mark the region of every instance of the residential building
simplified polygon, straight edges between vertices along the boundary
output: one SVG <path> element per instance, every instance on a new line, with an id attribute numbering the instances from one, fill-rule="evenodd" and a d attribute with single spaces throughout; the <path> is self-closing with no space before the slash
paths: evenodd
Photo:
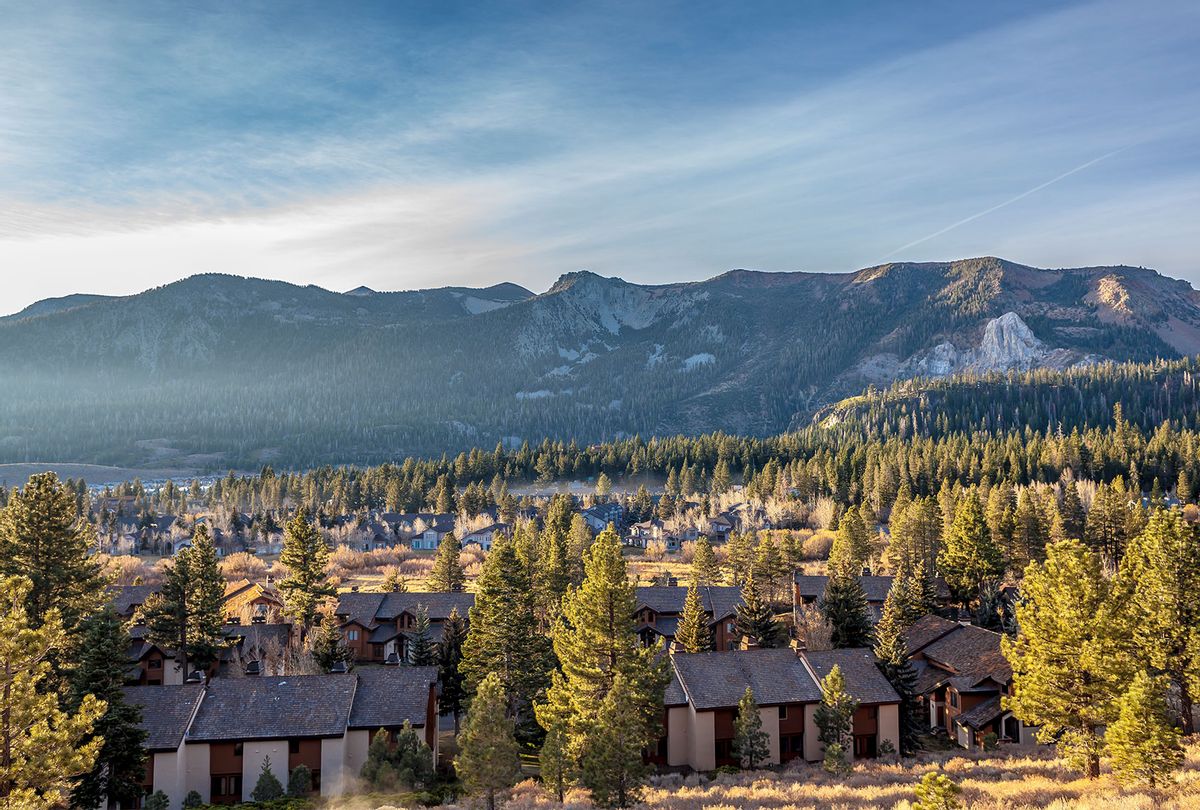
<path id="1" fill-rule="evenodd" d="M 431 640 L 440 640 L 444 623 L 454 609 L 466 621 L 470 609 L 474 604 L 474 595 L 466 592 L 429 592 L 367 593 L 351 592 L 339 594 L 339 601 L 335 612 L 347 644 L 357 661 L 383 663 L 395 656 L 397 661 L 407 661 L 409 653 L 409 644 L 418 606 L 424 606 L 429 615 Z"/>
<path id="2" fill-rule="evenodd" d="M 795 573 L 794 578 L 793 607 L 797 608 L 801 605 L 812 605 L 818 603 L 824 596 L 828 580 L 827 575 L 810 575 Z M 881 616 L 883 605 L 889 592 L 894 578 L 890 576 L 875 576 L 863 574 L 858 579 L 865 593 L 872 620 L 877 622 Z M 935 581 L 939 603 L 946 606 L 950 601 L 950 591 L 944 580 L 939 577 Z"/>
<path id="3" fill-rule="evenodd" d="M 422 736 L 437 761 L 437 670 L 433 667 L 376 667 L 341 674 L 224 679 L 178 685 L 127 687 L 126 699 L 142 708 L 147 750 L 146 791 L 164 791 L 173 807 L 179 807 L 189 791 L 196 791 L 206 804 L 235 804 L 249 801 L 264 763 L 269 756 L 271 772 L 286 786 L 290 771 L 303 763 L 313 774 L 313 793 L 326 797 L 340 796 L 356 781 L 366 757 L 371 736 L 381 728 L 394 735 L 408 721 Z"/>
<path id="4" fill-rule="evenodd" d="M 650 759 L 658 764 L 707 772 L 723 765 L 735 765 L 734 742 L 738 704 L 748 686 L 753 690 L 768 741 L 767 764 L 781 764 L 796 759 L 817 763 L 825 756 L 814 717 L 821 698 L 820 682 L 837 664 L 843 673 L 849 694 L 860 702 L 852 721 L 853 745 L 849 755 L 857 759 L 875 757 L 886 740 L 897 751 L 899 746 L 899 697 L 878 668 L 870 649 L 853 649 L 799 652 L 788 649 L 756 649 L 694 654 L 675 653 L 671 658 L 672 676 L 666 692 L 663 737 Z"/>
<path id="5" fill-rule="evenodd" d="M 510 528 L 508 524 L 501 522 L 497 522 L 466 534 L 459 540 L 464 547 L 471 544 L 477 545 L 485 551 L 490 552 L 493 544 L 498 537 L 510 534 Z"/>
<path id="6" fill-rule="evenodd" d="M 670 648 L 683 612 L 688 588 L 680 586 L 651 586 L 636 588 L 637 609 L 635 614 L 638 625 L 638 631 L 645 646 L 651 646 L 661 640 L 665 648 Z M 740 587 L 701 585 L 699 589 L 703 610 L 707 614 L 714 650 L 722 651 L 736 649 L 740 642 L 734 626 L 737 605 L 741 602 Z"/>
<path id="7" fill-rule="evenodd" d="M 1037 730 L 1026 725 L 1002 706 L 1002 698 L 1012 693 L 1013 672 L 1001 650 L 1001 634 L 972 625 L 951 621 L 932 613 L 921 618 L 910 628 L 906 638 L 909 656 L 918 673 L 917 690 L 927 714 L 930 727 L 943 730 L 962 747 L 973 748 L 981 745 L 985 735 L 994 734 L 999 742 L 1031 743 Z"/>
<path id="8" fill-rule="evenodd" d="M 619 529 L 623 523 L 625 511 L 621 504 L 614 502 L 598 503 L 587 509 L 582 510 L 581 515 L 586 523 L 592 531 L 598 533 L 607 528 L 610 524 Z"/>

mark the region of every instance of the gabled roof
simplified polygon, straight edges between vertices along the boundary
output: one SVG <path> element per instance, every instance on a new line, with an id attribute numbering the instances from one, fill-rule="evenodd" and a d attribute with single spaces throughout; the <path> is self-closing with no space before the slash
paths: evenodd
<path id="1" fill-rule="evenodd" d="M 357 680 L 354 674 L 337 675 L 271 676 L 211 680 L 188 737 L 188 741 L 201 742 L 232 740 L 276 739 L 341 736 L 345 731 L 354 697 Z"/>
<path id="2" fill-rule="evenodd" d="M 140 707 L 142 711 L 141 727 L 148 733 L 143 747 L 149 752 L 176 750 L 182 742 L 197 705 L 203 695 L 204 687 L 199 683 L 178 685 L 125 687 L 123 691 L 127 701 Z"/>
<path id="3" fill-rule="evenodd" d="M 860 575 L 858 579 L 867 597 L 868 602 L 881 603 L 885 600 L 890 589 L 894 578 L 890 576 Z M 828 576 L 824 575 L 808 575 L 797 573 L 793 577 L 799 595 L 804 598 L 819 599 L 823 597 L 825 592 Z M 948 587 L 943 579 L 937 578 L 934 582 L 938 597 L 942 599 L 949 599 L 949 591 Z"/>
<path id="4" fill-rule="evenodd" d="M 821 699 L 820 690 L 802 661 L 789 649 L 756 649 L 692 654 L 677 653 L 671 656 L 672 664 L 680 685 L 696 710 L 708 710 L 736 706 L 749 685 L 759 706 L 815 702 Z"/>
<path id="5" fill-rule="evenodd" d="M 144 604 L 146 599 L 158 590 L 158 586 L 150 585 L 129 585 L 127 586 L 114 586 L 109 589 L 110 603 L 118 614 L 122 616 L 128 616 L 138 607 Z"/>
<path id="6" fill-rule="evenodd" d="M 438 681 L 438 667 L 389 667 L 365 667 L 355 670 L 358 682 L 348 725 L 352 729 L 364 728 L 374 730 L 387 726 L 398 726 L 407 720 L 415 726 L 425 726 L 430 687 Z"/>
<path id="7" fill-rule="evenodd" d="M 648 608 L 656 613 L 682 615 L 688 588 L 683 586 L 644 586 L 635 588 L 637 609 Z M 701 585 L 699 588 L 703 609 L 717 619 L 723 618 L 734 613 L 737 605 L 741 602 L 740 588 L 736 586 L 723 586 Z"/>
<path id="8" fill-rule="evenodd" d="M 470 608 L 474 606 L 475 594 L 466 592 L 391 592 L 383 595 L 384 599 L 377 611 L 375 618 L 379 621 L 393 621 L 403 613 L 415 614 L 419 605 L 424 605 L 431 621 L 442 621 L 448 618 L 452 610 L 457 609 L 460 616 L 466 619 Z"/>
<path id="9" fill-rule="evenodd" d="M 336 612 L 338 616 L 344 617 L 343 623 L 356 622 L 366 627 L 373 627 L 375 623 L 375 617 L 386 595 L 381 593 L 364 593 L 353 592 L 340 594 Z"/>
<path id="10" fill-rule="evenodd" d="M 959 625 L 957 628 L 921 649 L 921 654 L 932 663 L 948 670 L 951 674 L 966 677 L 973 686 L 989 678 L 999 684 L 1007 683 L 1012 677 L 1011 666 L 1002 654 L 1000 644 L 1002 635 L 973 625 Z"/>
<path id="11" fill-rule="evenodd" d="M 1000 696 L 998 695 L 981 703 L 977 706 L 957 717 L 956 721 L 977 731 L 1001 717 L 1004 713 Z"/>
<path id="12" fill-rule="evenodd" d="M 952 632 L 959 627 L 959 623 L 931 613 L 920 618 L 909 628 L 905 636 L 908 655 L 913 655 L 935 641 Z"/>
<path id="13" fill-rule="evenodd" d="M 864 648 L 842 649 L 818 651 L 806 651 L 802 653 L 818 680 L 824 679 L 836 664 L 840 668 L 846 683 L 846 691 L 862 704 L 894 703 L 899 701 L 900 697 L 876 664 L 874 655 L 871 650 Z"/>

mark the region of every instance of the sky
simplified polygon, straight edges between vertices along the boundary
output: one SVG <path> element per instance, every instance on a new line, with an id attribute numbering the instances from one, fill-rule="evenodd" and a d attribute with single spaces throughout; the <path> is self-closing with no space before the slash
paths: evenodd
<path id="1" fill-rule="evenodd" d="M 77 292 L 128 294 L 202 272 L 225 272 L 347 290 L 362 285 L 382 290 L 514 282 L 541 292 L 563 273 L 585 269 L 646 284 L 701 279 L 735 268 L 845 272 L 885 262 L 993 255 L 1040 266 L 1145 265 L 1200 285 L 1200 5 L 1189 0 L 1130 2 L 709 2 L 705 0 L 490 2 L 55 2 L 0 1 L 0 315 L 39 299 Z"/>

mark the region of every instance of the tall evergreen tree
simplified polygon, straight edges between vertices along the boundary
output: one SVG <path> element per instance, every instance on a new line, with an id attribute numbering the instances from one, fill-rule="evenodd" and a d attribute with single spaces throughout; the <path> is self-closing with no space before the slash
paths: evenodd
<path id="1" fill-rule="evenodd" d="M 439 678 L 442 690 L 439 702 L 442 711 L 453 716 L 456 735 L 460 729 L 460 719 L 466 700 L 465 678 L 461 668 L 464 645 L 467 639 L 467 624 L 454 606 L 443 626 L 442 636 L 438 649 Z"/>
<path id="2" fill-rule="evenodd" d="M 841 518 L 830 553 L 830 565 L 844 567 L 856 574 L 861 573 L 872 557 L 872 547 L 869 532 L 861 517 L 859 510 L 850 507 Z"/>
<path id="3" fill-rule="evenodd" d="M 718 585 L 721 580 L 721 570 L 712 546 L 706 538 L 701 537 L 695 543 L 691 568 L 692 575 L 701 585 Z"/>
<path id="4" fill-rule="evenodd" d="M 902 699 L 899 709 L 899 729 L 900 753 L 910 755 L 917 749 L 919 736 L 924 725 L 920 715 L 921 709 L 917 692 L 917 673 L 908 656 L 905 635 L 907 628 L 912 625 L 906 623 L 902 579 L 896 578 L 886 598 L 880 621 L 875 628 L 875 641 L 874 652 L 880 669 Z"/>
<path id="5" fill-rule="evenodd" d="M 832 629 L 832 641 L 834 648 L 870 647 L 873 631 L 869 608 L 860 580 L 845 564 L 831 567 L 824 594 L 820 602 L 821 610 Z"/>
<path id="6" fill-rule="evenodd" d="M 461 544 L 455 534 L 451 533 L 446 535 L 439 545 L 428 583 L 431 591 L 442 592 L 454 592 L 463 590 L 466 579 L 460 560 L 461 550 Z"/>
<path id="7" fill-rule="evenodd" d="M 961 604 L 966 605 L 975 599 L 985 581 L 1001 576 L 1006 568 L 1000 550 L 992 540 L 978 492 L 971 490 L 962 497 L 958 499 L 953 520 L 946 532 L 938 565 L 953 595 Z"/>
<path id="8" fill-rule="evenodd" d="M 738 706 L 735 722 L 735 734 L 733 746 L 734 753 L 743 769 L 750 770 L 755 768 L 769 757 L 769 736 L 762 730 L 762 719 L 751 687 L 747 686 Z"/>
<path id="9" fill-rule="evenodd" d="M 496 810 L 496 796 L 514 785 L 520 773 L 519 747 L 514 735 L 514 726 L 509 714 L 505 688 L 498 673 L 490 673 L 479 683 L 462 731 L 458 739 L 459 753 L 455 760 L 456 770 L 470 791 L 483 795 L 488 810 Z"/>
<path id="10" fill-rule="evenodd" d="M 51 670 L 49 659 L 66 650 L 67 637 L 56 608 L 47 608 L 35 627 L 30 620 L 28 607 L 33 584 L 25 577 L 0 578 L 0 807 L 36 810 L 50 810 L 67 805 L 75 778 L 92 770 L 103 743 L 98 737 L 85 741 L 105 709 L 104 702 L 89 694 L 83 697 L 77 710 L 69 713 L 59 708 L 59 696 L 44 689 Z"/>
<path id="11" fill-rule="evenodd" d="M 739 638 L 748 639 L 756 647 L 767 648 L 779 647 L 782 642 L 783 629 L 775 619 L 773 609 L 760 590 L 753 572 L 751 572 L 741 590 L 741 599 L 736 608 L 735 625 Z"/>
<path id="12" fill-rule="evenodd" d="M 548 639 L 538 631 L 534 594 L 528 574 L 518 557 L 512 540 L 501 538 L 494 545 L 476 582 L 476 598 L 469 614 L 468 632 L 461 669 L 466 678 L 468 692 L 473 693 L 488 674 L 497 673 L 506 695 L 509 715 L 526 727 L 532 720 L 532 706 L 549 684 L 549 672 L 553 667 L 553 653 Z"/>
<path id="13" fill-rule="evenodd" d="M 1016 613 L 1020 631 L 1015 639 L 1001 638 L 1002 651 L 1013 668 L 1013 695 L 1004 701 L 1006 707 L 1027 724 L 1038 726 L 1038 740 L 1057 744 L 1060 755 L 1093 778 L 1099 775 L 1101 742 L 1100 729 L 1117 717 L 1115 708 L 1121 680 L 1112 670 L 1111 659 L 1119 626 L 1110 619 L 1109 584 L 1102 572 L 1100 559 L 1078 542 L 1069 540 L 1048 546 L 1045 563 L 1033 563 L 1027 568 Z"/>
<path id="14" fill-rule="evenodd" d="M 434 666 L 437 662 L 437 648 L 430 635 L 430 621 L 427 607 L 423 605 L 417 605 L 413 628 L 409 640 L 409 662 L 414 666 Z"/>
<path id="15" fill-rule="evenodd" d="M 217 567 L 215 552 L 205 524 L 197 526 L 192 546 L 181 549 L 165 571 L 162 587 L 145 601 L 143 612 L 147 627 L 147 641 L 174 651 L 185 679 L 193 670 L 205 670 L 215 661 L 225 639 L 222 632 L 224 583 Z"/>
<path id="16" fill-rule="evenodd" d="M 833 773 L 844 773 L 849 771 L 853 740 L 853 716 L 858 707 L 858 701 L 851 696 L 847 690 L 844 675 L 836 663 L 830 671 L 820 682 L 822 700 L 815 712 L 814 719 L 818 732 L 819 739 L 825 746 L 824 768 Z"/>
<path id="17" fill-rule="evenodd" d="M 123 689 L 128 665 L 129 634 L 111 606 L 105 608 L 82 621 L 80 628 L 80 643 L 74 655 L 67 706 L 70 712 L 78 712 L 90 695 L 105 702 L 104 713 L 97 719 L 85 742 L 99 739 L 103 741 L 91 771 L 83 775 L 72 791 L 72 805 L 81 808 L 98 808 L 106 799 L 129 807 L 142 797 L 145 757 L 142 747 L 146 734 L 141 727 L 142 714 L 139 706 L 127 703 Z"/>
<path id="18" fill-rule="evenodd" d="M 307 510 L 302 506 L 285 527 L 280 561 L 287 569 L 287 574 L 277 585 L 283 593 L 286 613 L 302 628 L 302 635 L 313 625 L 322 601 L 336 592 L 329 582 L 326 571 L 329 555 L 328 545 L 309 517 Z"/>
<path id="19" fill-rule="evenodd" d="M 554 650 L 562 667 L 547 693 L 546 700 L 537 710 L 539 716 L 550 714 L 565 718 L 568 730 L 568 756 L 578 764 L 585 783 L 603 803 L 615 795 L 632 796 L 633 788 L 626 780 L 636 777 L 624 755 L 635 742 L 640 764 L 640 749 L 657 741 L 666 679 L 666 662 L 655 649 L 641 646 L 633 617 L 637 606 L 616 532 L 608 529 L 598 535 L 586 557 L 584 582 L 564 600 L 563 611 L 553 635 Z M 613 726 L 614 716 L 619 716 L 620 724 Z"/>
<path id="20" fill-rule="evenodd" d="M 98 562 L 88 554 L 95 541 L 90 525 L 78 518 L 74 492 L 61 483 L 53 472 L 33 475 L 22 489 L 11 491 L 7 505 L 0 512 L 0 576 L 25 576 L 31 584 L 27 592 L 27 617 L 33 627 L 38 627 L 52 608 L 57 610 L 64 628 L 72 641 L 76 640 L 76 629 L 83 618 L 98 609 L 104 601 L 104 582 Z"/>
<path id="21" fill-rule="evenodd" d="M 328 610 L 323 614 L 322 619 L 315 632 L 310 635 L 309 642 L 311 646 L 311 653 L 315 662 L 327 673 L 337 664 L 341 663 L 348 664 L 353 660 L 353 653 L 348 647 L 335 615 Z"/>
<path id="22" fill-rule="evenodd" d="M 1126 693 L 1120 698 L 1118 718 L 1105 730 L 1104 748 L 1111 760 L 1113 773 L 1122 784 L 1129 785 L 1143 783 L 1153 788 L 1165 782 L 1184 762 L 1184 752 L 1180 742 L 1180 734 L 1171 721 L 1167 703 L 1167 684 L 1164 678 L 1153 678 L 1144 671 L 1138 671 Z"/>
<path id="23" fill-rule="evenodd" d="M 678 624 L 675 635 L 675 642 L 679 644 L 685 653 L 695 653 L 706 652 L 712 649 L 712 640 L 709 624 L 708 616 L 704 611 L 697 581 L 694 577 L 688 588 L 682 615 Z"/>

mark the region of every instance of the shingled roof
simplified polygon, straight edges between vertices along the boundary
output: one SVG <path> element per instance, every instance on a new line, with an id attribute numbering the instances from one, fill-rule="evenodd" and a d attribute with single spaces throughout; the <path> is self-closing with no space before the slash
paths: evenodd
<path id="1" fill-rule="evenodd" d="M 142 709 L 141 727 L 146 731 L 147 736 L 143 746 L 147 752 L 175 751 L 182 742 L 199 701 L 204 692 L 202 684 L 171 685 L 126 687 L 123 691 L 127 702 Z"/>
<path id="2" fill-rule="evenodd" d="M 421 726 L 425 724 L 429 695 L 429 687 L 438 681 L 438 667 L 363 667 L 355 671 L 358 678 L 358 685 L 349 719 L 349 728 L 376 730 L 383 727 L 401 725 L 406 719 L 415 726 Z"/>
<path id="3" fill-rule="evenodd" d="M 276 676 L 211 680 L 188 739 L 200 742 L 231 740 L 273 739 L 339 736 L 343 734 L 349 717 L 357 682 L 354 674 L 338 675 Z"/>
<path id="4" fill-rule="evenodd" d="M 975 707 L 957 717 L 956 721 L 978 731 L 1002 716 L 1004 712 L 1000 696 L 997 695 L 981 703 Z"/>
<path id="5" fill-rule="evenodd" d="M 414 615 L 419 605 L 425 606 L 431 621 L 443 621 L 448 618 L 453 609 L 457 609 L 460 616 L 467 618 L 468 612 L 474 604 L 475 598 L 474 593 L 462 592 L 396 592 L 384 594 L 384 599 L 375 616 L 378 621 L 393 621 L 403 613 L 408 612 Z"/>
<path id="6" fill-rule="evenodd" d="M 340 594 L 338 604 L 335 612 L 339 617 L 343 617 L 343 623 L 356 622 L 366 627 L 372 627 L 376 624 L 375 617 L 387 594 L 379 593 L 364 593 L 353 592 Z"/>
<path id="7" fill-rule="evenodd" d="M 128 585 L 126 586 L 113 586 L 109 589 L 110 603 L 118 614 L 122 616 L 129 616 L 138 607 L 144 604 L 147 598 L 158 590 L 158 586 L 150 585 Z"/>
<path id="8" fill-rule="evenodd" d="M 868 603 L 882 603 L 886 598 L 894 578 L 889 576 L 862 575 L 857 578 L 865 591 Z M 821 599 L 824 595 L 828 579 L 827 575 L 808 575 L 797 573 L 793 577 L 799 595 L 805 599 Z M 935 578 L 934 585 L 939 599 L 948 599 L 950 595 L 948 586 L 942 578 Z"/>
<path id="9" fill-rule="evenodd" d="M 1000 644 L 1001 634 L 972 625 L 960 625 L 953 630 L 920 650 L 923 656 L 935 664 L 949 670 L 953 674 L 965 677 L 974 685 L 989 678 L 1000 684 L 1007 683 L 1012 677 L 1011 666 L 1002 654 Z"/>
<path id="10" fill-rule="evenodd" d="M 638 608 L 646 607 L 659 614 L 682 614 L 688 588 L 681 586 L 645 586 L 634 589 Z M 701 585 L 699 589 L 703 609 L 717 619 L 733 614 L 741 599 L 740 587 L 734 586 L 723 586 Z"/>
<path id="11" fill-rule="evenodd" d="M 817 651 L 806 651 L 802 654 L 818 679 L 824 679 L 836 664 L 840 668 L 846 683 L 846 691 L 862 704 L 894 703 L 901 699 L 877 666 L 872 651 L 865 648 L 844 649 Z"/>
<path id="12" fill-rule="evenodd" d="M 905 635 L 907 653 L 911 656 L 930 644 L 959 628 L 959 623 L 931 613 L 920 618 L 909 628 Z"/>
<path id="13" fill-rule="evenodd" d="M 737 706 L 748 685 L 760 706 L 820 701 L 820 690 L 795 652 L 789 649 L 757 649 L 691 654 L 676 653 L 671 659 L 679 684 L 696 710 L 707 710 Z"/>

